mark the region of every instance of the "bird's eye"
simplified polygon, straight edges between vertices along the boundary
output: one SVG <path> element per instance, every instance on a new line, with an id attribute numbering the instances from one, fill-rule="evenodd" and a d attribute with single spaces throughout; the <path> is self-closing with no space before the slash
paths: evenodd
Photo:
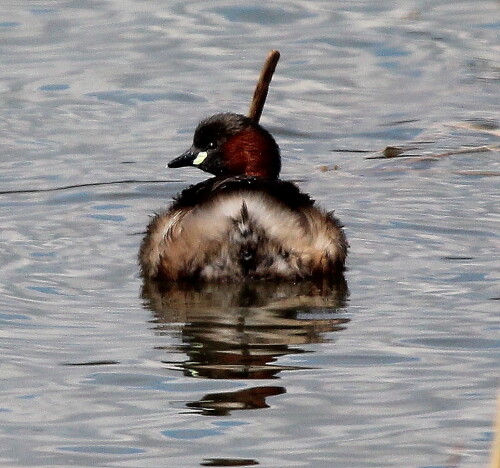
<path id="1" fill-rule="evenodd" d="M 216 145 L 215 144 L 214 142 L 209 142 L 207 146 L 207 149 L 214 149 Z"/>

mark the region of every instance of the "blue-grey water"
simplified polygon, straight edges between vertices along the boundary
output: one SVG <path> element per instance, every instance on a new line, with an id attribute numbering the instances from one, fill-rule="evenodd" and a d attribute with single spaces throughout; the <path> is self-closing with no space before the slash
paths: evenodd
<path id="1" fill-rule="evenodd" d="M 267 2 L 116 0 L 5 1 L 0 10 L 0 291 L 0 466 L 5 467 L 195 467 L 199 466 L 476 468 L 487 464 L 492 441 L 500 352 L 500 4 L 497 0 L 309 1 Z M 283 153 L 283 177 L 294 181 L 343 221 L 351 246 L 345 284 L 254 285 L 168 291 L 140 281 L 136 260 L 137 251 L 150 215 L 168 204 L 178 190 L 207 176 L 193 169 L 166 170 L 164 164 L 189 146 L 193 129 L 201 118 L 220 111 L 246 112 L 263 59 L 271 47 L 282 53 L 261 122 L 276 136 Z M 380 159 L 386 147 L 403 148 L 405 157 Z"/>

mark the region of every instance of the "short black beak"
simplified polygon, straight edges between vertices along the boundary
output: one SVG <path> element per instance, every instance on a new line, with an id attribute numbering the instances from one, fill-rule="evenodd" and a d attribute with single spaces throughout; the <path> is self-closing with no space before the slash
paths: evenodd
<path id="1" fill-rule="evenodd" d="M 168 163 L 167 168 L 176 168 L 188 166 L 192 166 L 194 161 L 198 155 L 199 151 L 192 147 L 185 152 Z"/>

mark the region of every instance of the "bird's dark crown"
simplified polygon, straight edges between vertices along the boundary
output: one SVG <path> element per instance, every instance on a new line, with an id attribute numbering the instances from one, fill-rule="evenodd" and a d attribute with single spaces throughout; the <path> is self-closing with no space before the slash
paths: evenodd
<path id="1" fill-rule="evenodd" d="M 279 147 L 270 133 L 257 123 L 245 116 L 231 113 L 220 113 L 212 116 L 200 122 L 195 132 L 191 148 L 180 156 L 169 163 L 168 167 L 173 168 L 187 166 L 194 166 L 212 174 L 226 176 L 245 175 L 273 179 L 278 178 L 281 167 L 281 163 Z"/>

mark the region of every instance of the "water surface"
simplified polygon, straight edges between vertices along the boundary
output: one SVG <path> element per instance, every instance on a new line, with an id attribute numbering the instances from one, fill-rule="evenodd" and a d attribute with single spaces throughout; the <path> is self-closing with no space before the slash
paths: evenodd
<path id="1" fill-rule="evenodd" d="M 263 6 L 223 1 L 56 1 L 48 2 L 11 2 L 0 12 L 0 103 L 0 281 L 1 361 L 2 367 L 0 464 L 5 467 L 48 466 L 194 467 L 199 466 L 334 467 L 476 467 L 487 465 L 498 380 L 499 344 L 499 164 L 500 4 L 495 0 L 266 2 Z M 136 262 L 137 251 L 150 215 L 165 206 L 179 190 L 206 177 L 193 169 L 165 170 L 165 163 L 188 147 L 193 130 L 200 119 L 218 111 L 246 112 L 262 60 L 271 47 L 283 53 L 261 122 L 275 135 L 283 151 L 283 177 L 294 181 L 343 221 L 351 246 L 345 281 L 323 284 L 253 284 L 182 290 L 141 283 Z M 391 147 L 405 157 L 379 159 Z"/>

